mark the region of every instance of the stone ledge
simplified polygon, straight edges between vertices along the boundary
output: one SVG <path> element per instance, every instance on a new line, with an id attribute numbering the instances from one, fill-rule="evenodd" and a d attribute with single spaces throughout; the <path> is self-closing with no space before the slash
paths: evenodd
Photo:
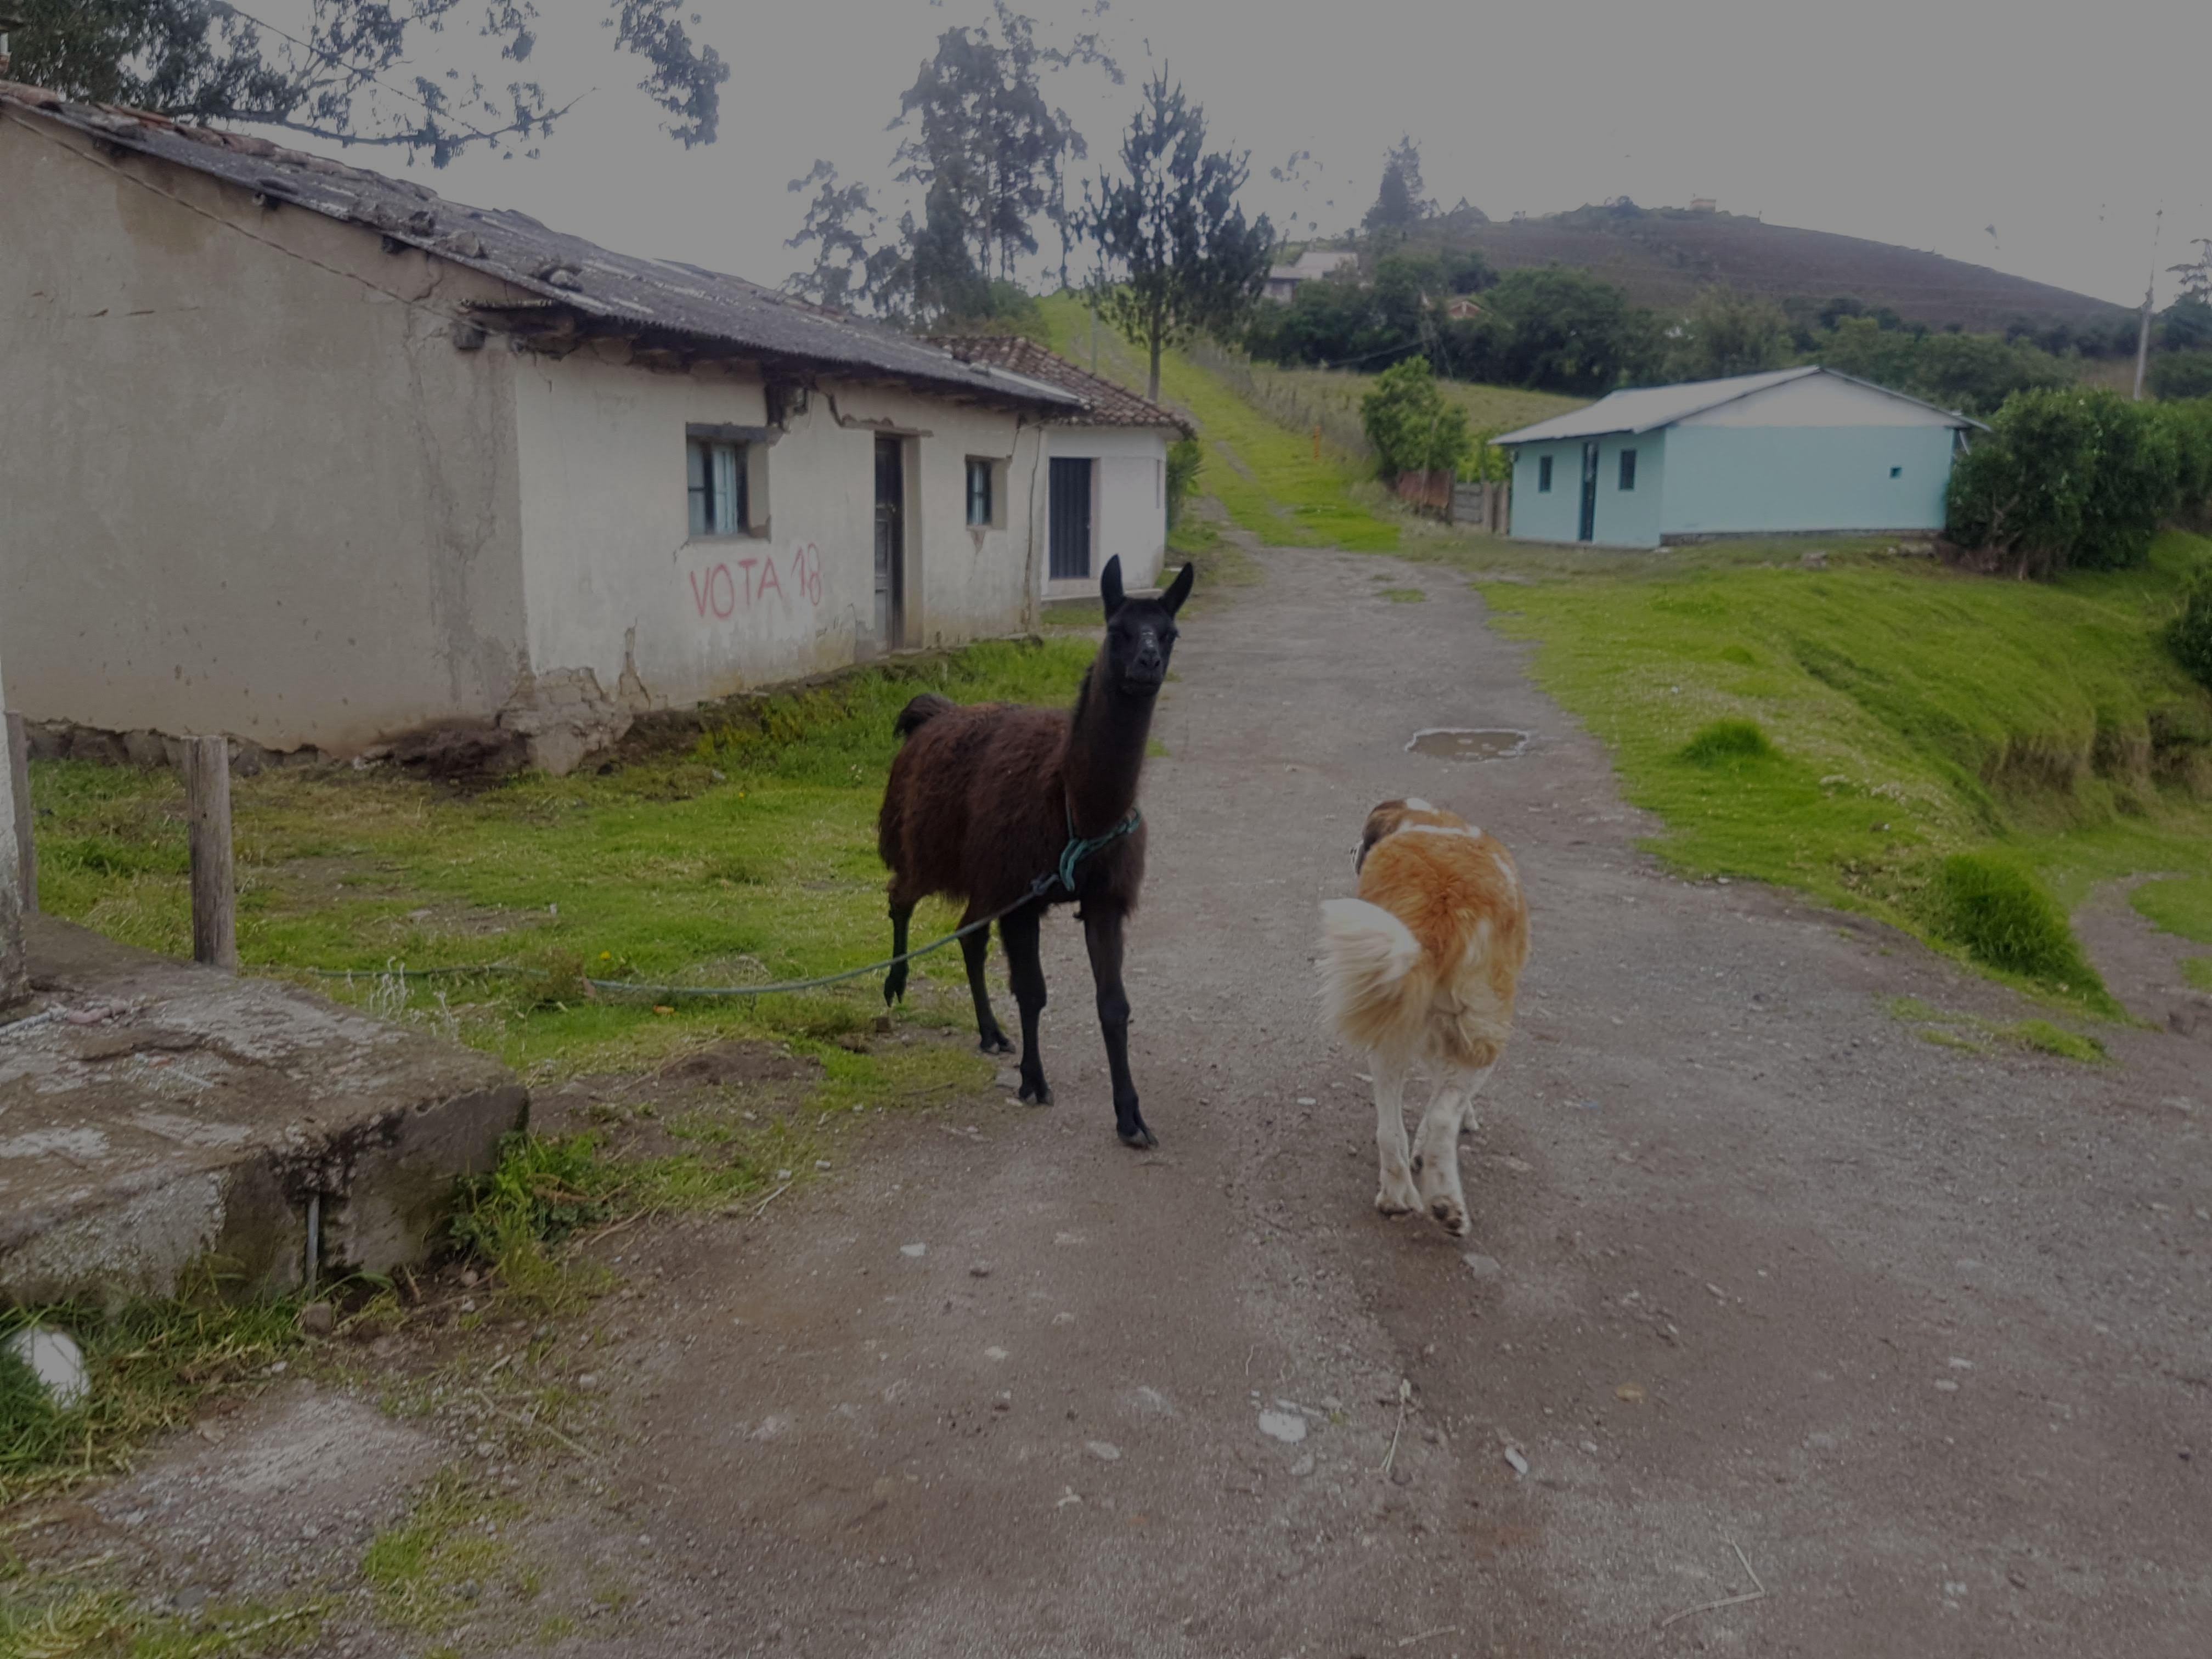
<path id="1" fill-rule="evenodd" d="M 501 1137 L 527 1123 L 528 1091 L 495 1060 L 419 1031 L 372 1018 L 276 981 L 232 977 L 118 944 L 54 918 L 32 917 L 27 943 L 36 998 L 0 1029 L 0 1296 L 23 1302 L 173 1295 L 187 1270 L 211 1260 L 241 1293 L 289 1291 L 305 1278 L 311 1208 L 319 1219 L 319 1253 L 325 1276 L 352 1269 L 386 1272 L 428 1255 L 448 1212 L 454 1178 L 492 1168 Z"/>

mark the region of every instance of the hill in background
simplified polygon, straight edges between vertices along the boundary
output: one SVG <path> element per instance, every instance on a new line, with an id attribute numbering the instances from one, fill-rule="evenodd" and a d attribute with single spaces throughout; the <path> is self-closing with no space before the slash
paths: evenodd
<path id="1" fill-rule="evenodd" d="M 2000 332 L 2014 321 L 2109 324 L 2130 313 L 2125 307 L 1942 256 L 1849 236 L 1786 227 L 1726 212 L 1621 204 L 1498 222 L 1467 209 L 1420 222 L 1408 231 L 1407 251 L 1425 252 L 1455 247 L 1478 252 L 1500 272 L 1553 263 L 1588 271 L 1624 289 L 1635 305 L 1678 312 L 1705 286 L 1716 283 L 1779 302 L 1796 299 L 1817 304 L 1841 295 L 1893 310 L 1902 320 L 1939 329 L 1955 323 L 1968 332 Z"/>

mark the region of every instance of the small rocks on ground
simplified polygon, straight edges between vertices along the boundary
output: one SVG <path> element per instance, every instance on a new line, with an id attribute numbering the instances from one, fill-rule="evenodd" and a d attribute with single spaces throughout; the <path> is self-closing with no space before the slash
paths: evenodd
<path id="1" fill-rule="evenodd" d="M 968 1270 L 970 1276 L 979 1279 L 988 1278 L 993 1271 L 993 1263 L 988 1261 L 980 1261 L 971 1264 Z"/>
<path id="2" fill-rule="evenodd" d="M 302 1333 L 308 1335 L 320 1337 L 331 1335 L 335 1327 L 334 1310 L 329 1303 L 320 1302 L 306 1304 L 298 1311 L 298 1325 Z"/>
<path id="3" fill-rule="evenodd" d="M 1304 1417 L 1297 1412 L 1262 1411 L 1258 1417 L 1259 1430 L 1265 1436 L 1287 1444 L 1297 1444 L 1307 1437 L 1308 1426 Z"/>
<path id="4" fill-rule="evenodd" d="M 1466 1265 L 1476 1279 L 1486 1281 L 1498 1278 L 1502 1273 L 1501 1264 L 1495 1259 L 1483 1255 L 1470 1253 L 1462 1257 Z"/>
<path id="5" fill-rule="evenodd" d="M 1085 1443 L 1085 1450 L 1093 1457 L 1102 1462 L 1111 1462 L 1119 1461 L 1121 1455 L 1120 1449 L 1111 1443 L 1094 1440 Z"/>
<path id="6" fill-rule="evenodd" d="M 1504 1460 L 1513 1469 L 1517 1476 L 1525 1476 L 1528 1474 L 1530 1466 L 1527 1458 L 1517 1448 L 1510 1446 L 1504 1450 Z"/>
<path id="7" fill-rule="evenodd" d="M 920 1259 L 927 1254 L 927 1247 L 926 1243 L 916 1242 L 905 1244 L 901 1247 L 901 1255 L 911 1259 Z"/>

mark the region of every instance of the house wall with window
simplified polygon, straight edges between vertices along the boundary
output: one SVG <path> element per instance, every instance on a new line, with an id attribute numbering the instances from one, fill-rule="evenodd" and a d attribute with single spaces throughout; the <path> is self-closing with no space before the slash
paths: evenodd
<path id="1" fill-rule="evenodd" d="M 1577 538 L 1581 448 L 1579 441 L 1525 444 L 1515 451 L 1510 498 L 1510 534 L 1519 538 L 1549 541 L 1572 541 Z"/>
<path id="2" fill-rule="evenodd" d="M 1095 596 L 1105 562 L 1120 556 L 1125 586 L 1133 589 L 1157 586 L 1166 554 L 1165 467 L 1167 447 L 1175 434 L 1164 428 L 1054 424 L 1048 427 L 1050 456 L 1061 459 L 1088 459 L 1091 463 L 1091 554 L 1086 576 L 1047 579 L 1046 598 L 1057 599 Z"/>
<path id="3" fill-rule="evenodd" d="M 683 374 L 644 372 L 614 350 L 524 360 L 519 370 L 517 404 L 529 659 L 539 678 L 566 675 L 572 696 L 629 710 L 684 706 L 839 667 L 875 653 L 875 439 L 883 429 L 904 435 L 904 636 L 890 648 L 951 644 L 1018 631 L 1028 621 L 1026 516 L 972 527 L 968 522 L 968 460 L 986 459 L 1003 480 L 1002 498 L 1024 492 L 1039 450 L 1034 422 L 1018 433 L 1015 414 L 891 389 L 824 382 L 780 430 L 769 428 L 764 390 L 757 374 L 702 365 Z M 720 468 L 744 480 L 744 522 L 701 526 L 695 457 L 737 451 Z"/>
<path id="4" fill-rule="evenodd" d="M 526 656 L 510 353 L 454 349 L 450 316 L 462 298 L 495 286 L 315 214 L 258 204 L 247 191 L 127 152 L 103 153 L 84 137 L 14 112 L 0 121 L 0 633 L 10 705 L 33 720 L 115 732 L 227 732 L 273 749 L 354 750 L 399 729 L 501 707 Z"/>

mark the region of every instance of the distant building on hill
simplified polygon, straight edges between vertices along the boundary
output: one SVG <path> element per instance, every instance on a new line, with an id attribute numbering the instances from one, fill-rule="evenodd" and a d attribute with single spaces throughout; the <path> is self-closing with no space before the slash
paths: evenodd
<path id="1" fill-rule="evenodd" d="M 1952 459 L 1980 422 L 1817 366 L 1614 393 L 1588 407 L 1493 439 L 1514 453 L 1509 534 L 1529 540 L 1641 548 L 1714 536 L 1767 533 L 1930 532 L 1942 528 Z"/>
<path id="2" fill-rule="evenodd" d="M 1693 197 L 1689 203 L 1689 209 L 1694 212 L 1717 212 L 1717 198 L 1697 197 Z"/>
<path id="3" fill-rule="evenodd" d="M 1264 297 L 1286 304 L 1295 300 L 1297 289 L 1308 282 L 1322 280 L 1347 267 L 1356 268 L 1358 256 L 1355 251 L 1342 249 L 1308 249 L 1292 264 L 1274 266 L 1269 270 Z"/>

